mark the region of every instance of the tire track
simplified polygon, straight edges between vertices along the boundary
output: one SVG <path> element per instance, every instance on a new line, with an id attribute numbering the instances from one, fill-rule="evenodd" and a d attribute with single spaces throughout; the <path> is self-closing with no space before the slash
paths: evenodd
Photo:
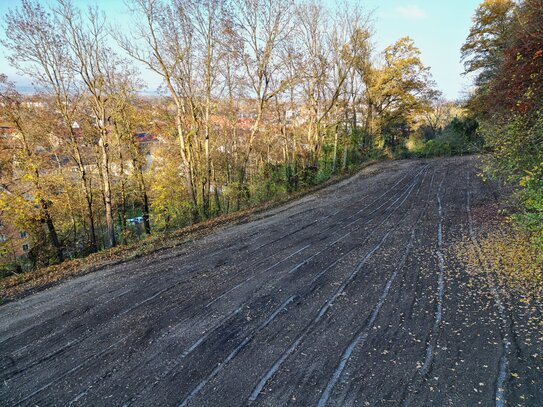
<path id="1" fill-rule="evenodd" d="M 179 403 L 178 407 L 184 407 L 204 388 L 206 384 L 219 374 L 222 369 L 245 347 L 253 340 L 256 334 L 271 324 L 276 317 L 295 299 L 295 296 L 291 296 L 279 307 L 261 324 L 249 335 L 232 351 L 228 355 L 214 370 L 203 380 Z"/>
<path id="2" fill-rule="evenodd" d="M 443 251 L 443 227 L 444 217 L 442 203 L 442 187 L 445 176 L 438 188 L 437 198 L 438 206 L 438 213 L 439 217 L 437 238 L 438 244 L 436 252 L 438 260 L 438 280 L 436 300 L 436 308 L 434 322 L 431 333 L 431 340 L 428 342 L 425 359 L 421 371 L 422 375 L 428 375 L 433 359 L 433 350 L 435 347 L 437 340 L 437 333 L 442 321 L 443 306 L 443 302 L 445 287 L 445 261 Z"/>
<path id="3" fill-rule="evenodd" d="M 445 261 L 443 251 L 444 242 L 443 239 L 443 229 L 444 217 L 442 201 L 443 191 L 443 185 L 446 178 L 446 173 L 440 182 L 436 196 L 438 207 L 437 243 L 436 255 L 438 260 L 438 276 L 436 298 L 436 309 L 434 315 L 434 320 L 426 346 L 425 353 L 425 358 L 420 371 L 420 379 L 427 377 L 433 362 L 433 355 L 437 340 L 437 334 L 442 322 L 443 306 L 443 302 L 445 290 Z M 406 386 L 407 395 L 402 396 L 400 403 L 405 407 L 409 406 L 413 393 L 421 384 L 417 382 L 413 387 L 411 393 Z"/>
<path id="4" fill-rule="evenodd" d="M 263 244 L 250 251 L 249 254 L 258 253 L 260 249 L 264 247 L 280 241 L 287 237 L 294 235 L 322 221 L 332 217 L 357 205 L 358 201 L 328 215 L 315 219 L 314 221 L 271 241 L 268 240 Z M 227 251 L 231 251 L 236 245 L 242 244 L 246 241 L 236 241 L 226 246 L 222 245 L 213 253 L 207 255 L 211 257 L 218 256 Z M 24 330 L 12 336 L 5 338 L 0 341 L 0 345 L 21 336 L 28 337 L 28 332 L 37 327 L 33 327 Z M 367 207 L 371 205 L 394 189 L 398 185 L 410 175 L 410 172 L 404 175 L 391 187 L 386 190 L 385 193 L 365 207 Z M 164 263 L 178 257 L 185 255 L 187 251 L 183 250 L 171 256 L 163 256 L 159 261 Z M 48 338 L 56 334 L 51 332 L 48 327 L 48 333 L 45 337 L 42 335 L 38 336 L 38 341 L 42 342 L 44 338 Z M 267 235 L 264 236 L 256 231 L 249 235 L 248 238 L 258 235 L 257 240 L 261 238 L 265 240 L 267 239 Z M 110 298 L 105 302 L 111 302 L 123 296 L 127 292 L 122 292 L 115 297 Z M 191 273 L 197 269 L 190 264 L 184 272 Z M 297 216 L 305 214 L 308 210 L 304 210 L 292 216 Z M 53 321 L 56 319 L 51 317 L 49 321 Z M 272 216 L 278 215 L 275 212 Z M 35 344 L 35 341 L 28 344 Z M 284 210 L 290 210 L 290 207 Z M 105 303 L 100 304 L 102 307 Z M 309 209 L 314 211 L 314 208 Z M 191 274 L 189 277 L 192 278 Z"/>
<path id="5" fill-rule="evenodd" d="M 405 253 L 401 261 L 387 281 L 387 282 L 379 300 L 373 310 L 370 318 L 367 323 L 345 350 L 342 355 L 339 363 L 328 382 L 317 404 L 317 407 L 324 407 L 327 403 L 336 384 L 340 378 L 353 352 L 356 347 L 364 345 L 372 328 L 387 297 L 390 291 L 390 289 L 399 272 L 403 267 L 412 248 L 412 244 L 415 237 L 415 232 L 413 230 Z"/>
<path id="6" fill-rule="evenodd" d="M 104 324 L 109 323 L 113 319 L 121 317 L 129 313 L 182 284 L 186 283 L 186 280 L 181 280 L 172 285 L 159 290 L 152 295 L 140 301 L 110 317 L 110 319 L 104 322 Z M 37 340 L 11 352 L 12 356 L 19 354 L 31 346 L 35 347 L 59 335 L 63 331 L 67 329 L 77 321 L 70 318 L 69 322 L 63 325 L 55 331 L 41 337 Z M 264 270 L 264 272 L 268 271 L 279 265 L 297 254 L 310 247 L 312 245 L 306 245 L 292 254 L 273 264 Z M 130 292 L 132 290 L 124 290 L 118 295 L 100 304 L 102 306 L 116 300 L 122 296 Z M 86 336 L 74 341 L 72 341 L 65 346 L 66 349 L 80 343 L 88 337 Z M 36 361 L 31 365 L 24 366 L 22 370 L 26 369 L 50 358 L 52 355 L 46 355 L 42 360 Z M 5 375 L 10 373 L 11 377 L 18 372 L 9 372 L 4 370 L 2 375 L 0 375 L 0 379 L 6 379 Z M 53 353 L 59 353 L 62 349 L 53 351 Z M 264 262 L 262 261 L 256 264 L 257 267 Z M 206 304 L 206 308 L 210 306 L 213 302 Z"/>
<path id="7" fill-rule="evenodd" d="M 380 249 L 390 234 L 397 226 L 396 224 L 386 232 L 384 236 L 379 243 L 370 250 L 366 255 L 357 265 L 335 292 L 321 307 L 314 318 L 310 321 L 290 346 L 276 361 L 261 378 L 251 393 L 248 400 L 250 403 L 255 402 L 264 389 L 267 384 L 279 370 L 283 364 L 288 358 L 299 346 L 307 335 L 321 320 L 331 307 L 334 302 L 344 292 L 347 287 L 355 278 L 362 269 L 365 263 L 372 257 L 374 253 Z M 392 215 L 407 199 L 413 190 L 415 185 L 414 184 L 396 209 L 392 212 L 379 224 L 377 228 L 385 223 Z M 368 241 L 370 236 L 360 245 L 362 246 Z M 417 193 L 424 180 L 424 177 L 419 186 Z"/>
<path id="8" fill-rule="evenodd" d="M 305 225 L 298 229 L 289 232 L 271 241 L 265 243 L 257 247 L 255 251 L 288 237 L 330 218 L 332 218 L 338 214 L 354 207 L 358 204 L 355 202 L 347 206 L 339 209 L 325 216 L 318 218 L 311 222 Z M 383 193 L 371 202 L 355 213 L 346 218 L 340 221 L 347 220 L 360 213 L 367 208 L 377 202 L 382 198 L 392 191 L 403 181 L 410 175 L 410 171 L 402 177 L 393 185 L 389 188 Z M 413 172 L 417 171 L 415 169 Z"/>
<path id="9" fill-rule="evenodd" d="M 180 281 L 172 286 L 166 287 L 153 295 L 135 304 L 128 309 L 126 309 L 119 314 L 120 316 L 125 315 L 137 308 L 141 306 L 149 303 L 163 294 L 173 289 L 184 282 Z M 345 219 L 350 219 L 375 203 L 390 191 L 390 189 L 369 204 L 365 206 L 354 214 L 350 215 Z M 408 186 L 409 193 L 416 184 L 417 182 L 417 177 L 427 169 L 428 164 L 418 171 L 413 180 Z M 334 244 L 351 234 L 352 231 L 343 235 L 333 243 L 317 253 L 318 254 L 329 248 Z M 371 214 L 375 213 L 389 202 L 394 196 L 392 196 L 377 208 L 372 211 Z M 84 337 L 77 341 L 69 344 L 69 346 L 65 346 L 65 350 L 82 342 L 82 341 L 88 337 Z M 401 195 L 385 208 L 385 211 L 391 207 L 402 197 L 405 191 L 400 194 Z M 346 225 L 341 225 L 337 230 L 343 229 L 355 223 L 361 219 L 359 218 Z M 79 369 L 84 366 L 88 362 L 89 362 L 95 359 L 91 357 L 86 358 L 85 362 L 78 366 Z M 122 339 L 113 343 L 112 347 L 118 345 L 127 338 L 122 337 Z M 186 318 L 173 326 L 176 328 L 190 318 Z M 57 381 L 56 379 L 44 386 L 44 389 L 48 388 Z M 295 267 L 299 268 L 300 266 L 308 263 L 308 259 L 306 259 L 300 263 Z M 399 185 L 407 176 L 407 175 L 400 179 L 395 185 Z M 279 261 L 274 266 L 279 264 L 283 261 Z M 204 312 L 204 316 L 210 314 Z M 357 230 L 362 226 L 360 226 L 355 229 Z M 311 259 L 315 257 L 310 255 Z M 117 318 L 117 316 L 113 316 L 113 318 Z M 168 334 L 160 336 L 163 337 Z M 369 223 L 372 219 L 366 223 Z M 266 271 L 270 269 L 269 267 Z"/>
<path id="10" fill-rule="evenodd" d="M 397 202 L 403 198 L 402 202 L 384 219 L 377 226 L 373 228 L 369 235 L 365 239 L 363 245 L 373 236 L 373 232 L 379 228 L 383 224 L 398 210 L 410 194 L 418 182 L 416 177 L 408 186 L 405 190 L 400 193 L 400 195 L 384 210 L 387 210 L 394 206 Z M 314 283 L 325 273 L 337 264 L 357 247 L 353 246 L 352 248 L 345 252 L 332 263 L 314 277 L 309 284 L 309 288 L 305 291 L 311 292 L 313 289 Z M 169 368 L 163 372 L 160 376 L 162 379 L 174 369 L 180 362 L 182 358 L 178 358 L 176 362 Z M 298 269 L 300 266 L 308 263 L 307 259 L 290 269 L 288 275 L 295 269 Z M 328 246 L 316 254 L 322 253 L 326 249 L 331 248 L 331 245 L 337 243 L 341 238 L 333 242 Z M 428 168 L 426 165 L 416 176 L 420 176 L 424 170 Z M 351 234 L 352 232 L 343 235 L 343 238 Z M 151 391 L 148 387 L 144 392 Z M 204 342 L 199 340 L 198 340 L 199 345 Z M 297 296 L 302 296 L 303 294 L 298 293 Z M 248 305 L 247 301 L 242 305 Z M 142 393 L 141 393 L 135 397 L 140 397 Z M 213 330 L 215 330 L 219 327 L 214 327 Z M 379 208 L 383 207 L 382 203 Z M 153 387 L 157 384 L 154 382 Z M 327 305 L 331 307 L 331 303 Z M 385 202 L 385 203 L 390 201 L 390 199 Z M 313 254 L 311 258 L 315 257 Z M 376 212 L 375 209 L 372 213 Z M 369 222 L 374 219 L 371 219 L 367 223 Z"/>
<path id="11" fill-rule="evenodd" d="M 247 279 L 239 283 L 233 287 L 224 292 L 220 295 L 205 305 L 205 308 L 208 308 L 235 290 L 258 276 L 267 272 L 274 268 L 280 264 L 288 260 L 311 246 L 311 244 L 309 244 L 294 252 L 288 256 L 270 266 Z"/>
<path id="12" fill-rule="evenodd" d="M 288 271 L 289 273 L 293 273 L 297 271 L 302 267 L 321 254 L 326 250 L 330 249 L 334 245 L 357 231 L 362 227 L 374 220 L 371 218 L 363 224 L 344 234 L 332 242 L 328 244 L 322 249 L 313 254 L 302 261 Z M 351 219 L 375 203 L 389 192 L 387 191 L 369 204 L 353 214 L 344 219 L 345 220 Z M 392 196 L 371 212 L 365 216 L 371 216 L 388 203 L 395 196 Z M 358 218 L 345 225 L 343 225 L 332 232 L 334 234 L 338 231 L 346 228 L 356 223 L 362 219 Z M 259 275 L 253 275 L 246 280 L 240 283 L 231 289 L 229 293 L 242 286 L 247 282 L 258 276 Z M 416 178 L 428 167 L 426 166 L 415 175 L 415 177 L 408 188 L 416 183 Z M 386 211 L 391 207 L 403 196 L 401 195 L 384 209 Z M 325 232 L 321 231 L 315 236 L 319 236 Z M 394 185 L 398 185 L 400 181 L 399 182 Z M 329 233 L 328 229 L 326 232 Z"/>
<path id="13" fill-rule="evenodd" d="M 500 327 L 502 339 L 502 353 L 500 357 L 498 373 L 495 382 L 495 407 L 505 407 L 506 403 L 506 379 L 509 362 L 508 355 L 511 344 L 508 335 L 506 311 L 505 307 L 497 290 L 493 277 L 489 275 L 490 270 L 486 270 L 486 279 L 488 284 L 500 317 Z M 468 225 L 469 235 L 476 249 L 479 262 L 483 268 L 486 268 L 486 262 L 483 253 L 476 236 L 471 208 L 471 191 L 470 174 L 468 170 L 466 177 L 467 181 L 466 206 L 468 217 Z"/>
<path id="14" fill-rule="evenodd" d="M 430 185 L 428 195 L 424 206 L 411 229 L 410 237 L 404 253 L 401 259 L 388 279 L 379 299 L 379 300 L 373 309 L 369 319 L 366 324 L 362 327 L 344 351 L 337 366 L 329 380 L 317 403 L 317 407 L 324 407 L 328 402 L 335 386 L 340 379 L 347 364 L 352 354 L 357 347 L 364 345 L 377 318 L 395 280 L 398 274 L 404 267 L 412 249 L 416 230 L 428 206 L 430 194 L 433 183 L 435 172 L 433 173 Z"/>
<path id="15" fill-rule="evenodd" d="M 321 250 L 305 259 L 290 270 L 289 273 L 293 273 L 306 264 L 311 260 L 338 242 L 344 239 L 351 234 L 370 222 L 373 218 L 348 233 L 343 235 L 339 238 L 326 246 Z M 393 186 L 371 202 L 353 214 L 341 220 L 342 221 L 351 219 L 376 203 L 404 180 L 409 174 L 406 175 L 393 185 Z M 244 285 L 246 282 L 252 280 L 259 275 L 253 275 L 246 280 L 241 282 L 227 292 L 215 299 L 218 300 L 227 294 Z M 308 227 L 318 223 L 323 220 L 334 216 L 338 213 L 342 212 L 345 209 L 341 209 L 321 219 L 317 219 L 309 224 Z M 395 196 L 393 195 L 378 207 L 365 216 L 370 216 L 372 215 L 388 203 Z M 338 228 L 331 233 L 333 233 L 346 228 L 361 220 L 360 217 L 349 223 Z M 319 236 L 325 233 L 330 234 L 330 230 L 324 229 L 315 235 L 315 237 Z M 411 184 L 412 184 L 424 169 L 423 167 L 415 176 Z M 293 233 L 289 233 L 283 236 L 291 236 Z M 391 207 L 389 205 L 385 210 Z M 348 207 L 354 206 L 353 204 Z M 300 229 L 295 232 L 295 233 L 299 231 Z"/>
<path id="16" fill-rule="evenodd" d="M 79 369 L 91 360 L 97 358 L 126 340 L 130 335 L 129 333 L 103 350 L 96 354 L 92 355 L 86 359 L 69 370 L 64 372 L 58 376 L 55 381 L 49 382 L 32 392 L 13 404 L 14 407 L 18 406 L 31 399 L 31 398 L 47 389 L 60 380 L 66 377 Z"/>

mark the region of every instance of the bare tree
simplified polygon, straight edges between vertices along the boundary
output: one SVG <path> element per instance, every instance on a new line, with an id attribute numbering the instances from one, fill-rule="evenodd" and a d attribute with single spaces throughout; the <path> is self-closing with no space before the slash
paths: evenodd
<path id="1" fill-rule="evenodd" d="M 138 99 L 135 89 L 140 85 L 134 81 L 137 76 L 127 67 L 118 77 L 115 86 L 115 91 L 111 97 L 112 101 L 111 114 L 112 132 L 115 138 L 118 158 L 121 189 L 122 217 L 123 229 L 126 229 L 126 209 L 127 201 L 126 184 L 130 174 L 136 184 L 139 197 L 141 199 L 144 230 L 147 235 L 151 235 L 150 208 L 147 184 L 144 174 L 147 165 L 145 156 L 146 152 L 139 146 L 134 134 L 134 128 L 147 128 L 149 121 L 148 114 L 143 114 L 137 103 Z M 130 163 L 125 165 L 125 160 Z M 131 165 L 131 169 L 126 168 Z"/>
<path id="2" fill-rule="evenodd" d="M 307 110 L 307 137 L 310 150 L 310 165 L 315 169 L 318 165 L 318 161 L 324 141 L 324 134 L 328 128 L 337 128 L 338 122 L 344 118 L 334 117 L 334 111 L 340 99 L 345 93 L 345 84 L 352 69 L 351 60 L 343 58 L 343 51 L 349 39 L 345 34 L 346 30 L 341 31 L 337 27 L 338 22 L 349 26 L 350 20 L 342 21 L 334 19 L 323 5 L 315 1 L 298 5 L 297 17 L 301 39 L 304 71 L 302 75 L 303 80 L 302 85 L 304 102 Z M 338 137 L 336 132 L 334 147 L 333 167 L 335 167 Z"/>
<path id="3" fill-rule="evenodd" d="M 136 0 L 130 5 L 130 10 L 135 19 L 134 30 L 134 36 L 127 36 L 116 32 L 115 36 L 119 44 L 130 56 L 150 69 L 162 78 L 167 89 L 175 104 L 176 109 L 175 120 L 175 125 L 180 147 L 183 169 L 190 201 L 193 223 L 199 219 L 196 189 L 193 181 L 194 169 L 194 163 L 189 142 L 190 132 L 185 131 L 184 124 L 184 118 L 191 106 L 187 106 L 184 96 L 186 92 L 186 77 L 183 73 L 183 65 L 186 61 L 191 43 L 190 33 L 187 26 L 187 21 L 182 8 L 175 8 L 159 0 Z"/>
<path id="4" fill-rule="evenodd" d="M 192 37 L 193 44 L 187 59 L 193 60 L 195 66 L 191 80 L 196 85 L 192 88 L 193 94 L 186 92 L 186 97 L 199 106 L 197 110 L 199 114 L 198 120 L 202 122 L 203 136 L 204 161 L 201 180 L 203 190 L 202 194 L 203 212 L 205 217 L 209 217 L 212 171 L 212 160 L 210 152 L 211 139 L 213 131 L 212 120 L 212 114 L 216 111 L 217 101 L 221 95 L 219 83 L 220 77 L 220 64 L 225 54 L 225 43 L 222 38 L 223 26 L 230 17 L 227 12 L 227 6 L 225 0 L 214 0 L 198 1 L 176 0 L 176 7 L 184 9 L 193 32 Z"/>
<path id="5" fill-rule="evenodd" d="M 448 101 L 442 97 L 440 92 L 434 92 L 430 97 L 427 105 L 422 114 L 425 123 L 429 128 L 433 137 L 436 137 L 440 132 L 453 118 L 453 112 L 457 107 L 455 103 Z"/>
<path id="6" fill-rule="evenodd" d="M 343 67 L 335 70 L 339 72 L 347 72 L 343 86 L 340 109 L 342 109 L 343 121 L 343 131 L 338 131 L 342 126 L 336 127 L 335 136 L 337 141 L 339 133 L 343 133 L 343 146 L 342 169 L 346 168 L 350 149 L 358 147 L 368 149 L 370 140 L 366 132 L 359 131 L 360 120 L 359 111 L 364 104 L 363 96 L 364 92 L 364 81 L 357 69 L 356 62 L 362 62 L 362 72 L 366 72 L 371 65 L 372 46 L 371 42 L 372 32 L 372 13 L 364 10 L 361 5 L 344 2 L 339 2 L 336 6 L 336 11 L 333 15 L 333 28 L 332 41 L 334 65 Z M 363 33 L 360 44 L 361 48 L 355 51 L 351 48 L 355 38 L 359 33 Z M 353 50 L 359 59 L 353 58 Z M 350 145 L 353 141 L 362 145 Z M 334 163 L 338 160 L 334 152 Z M 364 138 L 358 141 L 360 135 Z M 336 169 L 336 163 L 332 167 Z"/>
<path id="7" fill-rule="evenodd" d="M 256 116 L 246 143 L 245 152 L 239 167 L 239 178 L 240 192 L 246 179 L 249 160 L 254 147 L 255 137 L 261 129 L 262 119 L 270 101 L 275 96 L 287 90 L 293 84 L 289 79 L 282 76 L 281 70 L 285 62 L 281 57 L 286 54 L 280 52 L 282 47 L 293 30 L 292 18 L 294 7 L 294 0 L 265 0 L 261 1 L 245 0 L 234 0 L 237 34 L 242 48 L 238 51 L 249 83 L 250 95 L 255 101 Z"/>
<path id="8" fill-rule="evenodd" d="M 59 6 L 55 10 L 64 28 L 65 38 L 74 56 L 75 61 L 74 68 L 78 74 L 89 96 L 91 108 L 99 134 L 98 144 L 100 148 L 99 162 L 104 202 L 108 244 L 111 248 L 116 245 L 115 227 L 113 211 L 111 173 L 110 164 L 110 118 L 111 110 L 110 106 L 111 96 L 115 89 L 115 83 L 120 72 L 119 67 L 123 63 L 113 52 L 107 43 L 108 34 L 105 17 L 97 8 L 90 7 L 84 17 L 79 10 L 74 7 L 70 0 L 58 0 Z"/>

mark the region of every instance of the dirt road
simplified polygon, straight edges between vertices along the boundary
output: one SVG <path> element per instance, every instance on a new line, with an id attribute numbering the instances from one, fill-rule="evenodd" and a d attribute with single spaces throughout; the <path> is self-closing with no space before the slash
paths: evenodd
<path id="1" fill-rule="evenodd" d="M 0 404 L 6 406 L 86 405 L 91 406 L 323 406 L 330 405 L 383 406 L 468 406 L 543 405 L 543 380 L 530 353 L 537 347 L 526 348 L 503 296 L 493 286 L 491 277 L 474 282 L 454 255 L 454 243 L 464 239 L 477 240 L 476 209 L 494 201 L 496 192 L 476 176 L 475 158 L 453 158 L 440 160 L 390 162 L 371 167 L 351 179 L 263 215 L 249 223 L 225 228 L 210 236 L 178 248 L 80 277 L 0 308 Z"/>

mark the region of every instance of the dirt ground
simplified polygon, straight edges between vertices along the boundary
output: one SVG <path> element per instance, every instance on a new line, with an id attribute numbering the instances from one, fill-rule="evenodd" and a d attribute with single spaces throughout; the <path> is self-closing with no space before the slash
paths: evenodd
<path id="1" fill-rule="evenodd" d="M 476 157 L 395 161 L 372 166 L 348 180 L 256 217 L 249 223 L 227 227 L 195 242 L 76 278 L 0 308 L 0 404 L 4 406 L 240 406 L 249 405 L 262 406 L 476 406 L 543 405 L 543 376 L 540 370 L 542 345 L 523 341 L 522 323 L 508 304 L 508 298 L 493 286 L 492 273 L 468 274 L 452 249 L 457 242 L 469 239 L 475 243 L 481 225 L 474 213 L 499 198 L 499 189 L 477 177 Z"/>

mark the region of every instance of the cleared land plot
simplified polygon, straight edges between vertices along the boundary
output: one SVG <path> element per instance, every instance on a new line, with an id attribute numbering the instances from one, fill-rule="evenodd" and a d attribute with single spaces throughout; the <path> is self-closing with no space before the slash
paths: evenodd
<path id="1" fill-rule="evenodd" d="M 184 406 L 300 405 L 501 406 L 510 397 L 532 406 L 543 399 L 543 378 L 529 366 L 540 362 L 526 354 L 539 350 L 520 346 L 522 339 L 503 297 L 493 288 L 491 277 L 473 281 L 450 249 L 458 240 L 477 239 L 478 225 L 472 211 L 493 201 L 496 193 L 476 176 L 474 157 L 435 160 L 389 162 L 370 167 L 351 179 L 260 216 L 250 223 L 229 227 L 190 244 L 80 277 L 0 308 L 0 405 Z M 523 376 L 516 377 L 511 366 L 523 365 Z"/>

